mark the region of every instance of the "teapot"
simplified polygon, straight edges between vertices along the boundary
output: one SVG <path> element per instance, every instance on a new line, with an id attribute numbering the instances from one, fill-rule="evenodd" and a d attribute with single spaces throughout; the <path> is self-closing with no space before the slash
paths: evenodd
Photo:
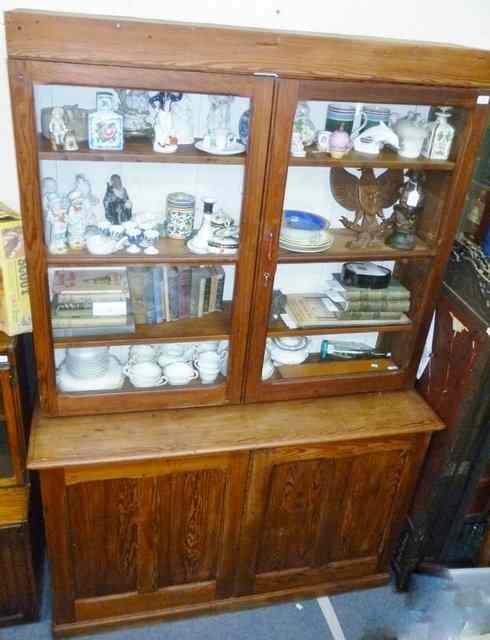
<path id="1" fill-rule="evenodd" d="M 400 144 L 398 154 L 403 157 L 413 159 L 417 158 L 420 156 L 425 139 L 429 131 L 429 127 L 420 114 L 409 110 L 406 116 L 401 118 L 396 121 L 393 127 L 394 131 L 398 135 Z"/>
<path id="2" fill-rule="evenodd" d="M 286 337 L 272 338 L 268 345 L 272 359 L 275 365 L 291 365 L 300 364 L 307 359 L 310 353 L 309 347 L 310 345 L 310 339 L 307 337 L 292 337 Z"/>

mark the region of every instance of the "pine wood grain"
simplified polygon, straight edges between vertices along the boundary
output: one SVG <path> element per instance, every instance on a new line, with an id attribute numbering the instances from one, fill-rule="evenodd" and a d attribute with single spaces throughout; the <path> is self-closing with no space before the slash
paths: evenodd
<path id="1" fill-rule="evenodd" d="M 8 52 L 11 57 L 98 63 L 111 62 L 130 66 L 141 65 L 157 68 L 208 70 L 224 72 L 233 71 L 243 73 L 274 72 L 284 76 L 391 80 L 397 83 L 408 82 L 460 86 L 490 86 L 490 52 L 455 46 L 375 38 L 335 36 L 224 27 L 127 19 L 17 10 L 5 13 Z"/>
<path id="2" fill-rule="evenodd" d="M 29 467 L 38 469 L 76 465 L 156 458 L 260 448 L 272 446 L 313 442 L 334 442 L 351 439 L 377 437 L 398 433 L 403 434 L 434 431 L 444 428 L 443 423 L 414 391 L 380 394 L 363 394 L 321 399 L 215 408 L 205 408 L 129 414 L 51 418 L 35 415 L 30 447 Z"/>

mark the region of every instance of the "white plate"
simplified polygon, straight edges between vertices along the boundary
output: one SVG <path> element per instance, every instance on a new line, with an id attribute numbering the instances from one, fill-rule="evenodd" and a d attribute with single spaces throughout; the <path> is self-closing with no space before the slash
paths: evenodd
<path id="1" fill-rule="evenodd" d="M 78 378 L 71 375 L 66 368 L 64 362 L 58 369 L 56 375 L 57 384 L 60 390 L 65 393 L 76 392 L 113 390 L 119 389 L 123 386 L 124 378 L 121 365 L 115 356 L 111 355 L 110 360 L 109 367 L 105 374 L 99 377 Z"/>
<path id="2" fill-rule="evenodd" d="M 244 152 L 246 148 L 242 143 L 236 142 L 229 148 L 225 150 L 219 150 L 215 147 L 208 147 L 203 144 L 202 141 L 197 141 L 194 146 L 199 150 L 213 155 L 222 155 L 226 156 L 239 154 Z"/>

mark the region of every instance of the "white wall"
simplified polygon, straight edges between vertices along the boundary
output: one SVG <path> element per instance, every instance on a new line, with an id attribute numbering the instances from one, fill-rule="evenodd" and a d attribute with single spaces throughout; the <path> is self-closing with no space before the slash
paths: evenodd
<path id="1" fill-rule="evenodd" d="M 463 3 L 443 0 L 339 0 L 332 2 L 321 0 L 247 0 L 179 0 L 172 3 L 159 0 L 86 0 L 82 4 L 73 0 L 0 0 L 0 17 L 3 24 L 3 11 L 18 8 L 22 8 L 93 13 L 102 14 L 247 26 L 267 28 L 378 36 L 445 42 L 489 49 L 488 28 L 490 24 L 490 0 L 467 0 Z M 6 57 L 4 31 L 2 26 L 0 35 L 0 199 L 17 208 L 19 203 L 5 59 Z"/>

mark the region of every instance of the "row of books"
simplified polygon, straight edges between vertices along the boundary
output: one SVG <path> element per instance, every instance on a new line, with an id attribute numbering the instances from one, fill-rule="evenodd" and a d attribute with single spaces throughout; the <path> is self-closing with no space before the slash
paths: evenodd
<path id="1" fill-rule="evenodd" d="M 224 269 L 220 266 L 201 267 L 179 266 L 174 266 L 162 264 L 151 267 L 132 267 L 128 268 L 129 289 L 136 323 L 155 324 L 190 318 L 198 318 L 210 313 L 223 310 L 223 297 L 225 278 Z"/>
<path id="2" fill-rule="evenodd" d="M 51 289 L 52 293 L 51 312 L 53 337 L 72 337 L 99 334 L 127 334 L 135 332 L 135 319 L 132 311 L 127 269 L 122 267 L 109 269 L 88 269 L 84 268 L 60 269 L 54 271 Z"/>
<path id="3" fill-rule="evenodd" d="M 299 328 L 347 325 L 360 326 L 374 324 L 405 324 L 410 321 L 406 314 L 410 309 L 410 291 L 393 277 L 388 287 L 381 289 L 360 288 L 343 285 L 340 279 L 340 274 L 334 274 L 333 279 L 328 282 L 325 292 L 308 294 L 287 294 L 286 299 L 285 309 L 290 321 Z"/>

